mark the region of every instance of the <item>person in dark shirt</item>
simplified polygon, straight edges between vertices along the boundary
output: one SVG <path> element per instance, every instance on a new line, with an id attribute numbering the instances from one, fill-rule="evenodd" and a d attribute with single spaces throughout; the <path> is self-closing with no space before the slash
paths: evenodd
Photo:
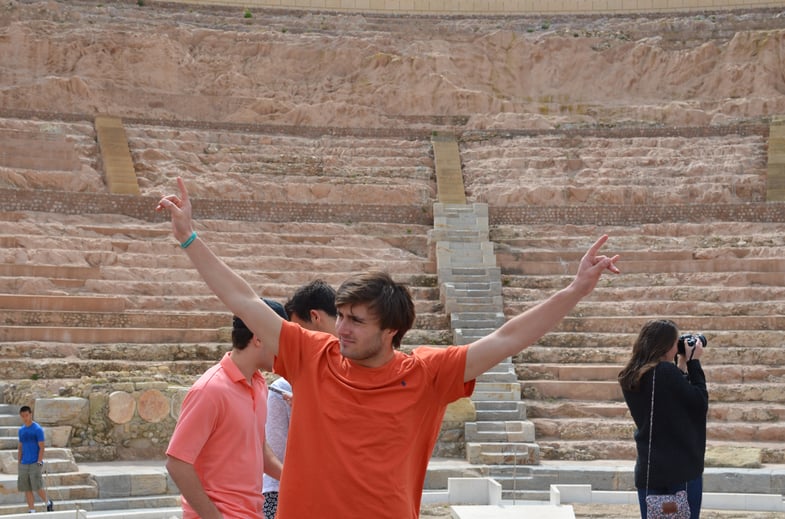
<path id="1" fill-rule="evenodd" d="M 692 519 L 699 519 L 702 496 L 702 479 L 706 441 L 706 424 L 708 408 L 708 395 L 704 373 L 699 360 L 704 351 L 705 341 L 697 338 L 692 345 L 685 341 L 684 354 L 678 352 L 679 332 L 677 325 L 669 320 L 656 320 L 645 323 L 633 345 L 631 357 L 618 377 L 626 403 L 636 426 L 634 437 L 637 450 L 635 470 L 635 485 L 638 491 L 642 519 L 647 517 L 645 500 L 647 495 L 673 494 L 686 488 Z M 650 428 L 652 402 L 654 402 L 653 429 Z"/>

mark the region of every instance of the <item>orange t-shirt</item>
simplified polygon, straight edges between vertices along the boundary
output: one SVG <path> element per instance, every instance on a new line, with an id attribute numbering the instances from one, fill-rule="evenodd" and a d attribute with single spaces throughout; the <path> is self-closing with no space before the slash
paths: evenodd
<path id="1" fill-rule="evenodd" d="M 475 381 L 463 382 L 467 348 L 455 346 L 445 348 L 419 347 L 410 355 L 395 351 L 394 359 L 380 368 L 366 368 L 357 365 L 340 355 L 338 339 L 328 334 L 307 331 L 292 323 L 284 323 L 274 369 L 291 383 L 294 395 L 286 457 L 280 489 L 277 519 L 301 519 L 307 517 L 334 517 L 344 519 L 405 519 L 418 517 L 425 474 L 447 404 L 472 393 Z"/>
<path id="2" fill-rule="evenodd" d="M 243 374 L 231 359 L 231 353 L 226 353 L 220 362 L 206 371 L 189 390 L 183 402 L 177 424 L 167 449 L 168 455 L 193 465 L 205 491 L 225 517 L 250 519 L 262 516 L 263 498 L 262 494 L 263 452 L 265 432 L 267 387 L 262 374 L 257 371 L 253 376 L 253 387 L 249 386 Z M 197 514 L 183 497 L 183 519 L 198 518 Z"/>

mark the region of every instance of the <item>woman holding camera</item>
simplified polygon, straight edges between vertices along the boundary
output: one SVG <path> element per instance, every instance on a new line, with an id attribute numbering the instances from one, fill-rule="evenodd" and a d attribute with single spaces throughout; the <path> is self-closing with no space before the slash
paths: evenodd
<path id="1" fill-rule="evenodd" d="M 692 519 L 699 519 L 701 509 L 708 400 L 705 378 L 699 359 L 703 353 L 706 340 L 702 335 L 686 335 L 680 337 L 678 327 L 671 320 L 654 320 L 643 326 L 633 346 L 631 357 L 618 377 L 628 407 L 637 429 L 634 435 L 637 451 L 635 470 L 635 485 L 638 491 L 642 519 L 647 519 L 646 495 L 674 494 L 680 490 L 686 490 Z"/>

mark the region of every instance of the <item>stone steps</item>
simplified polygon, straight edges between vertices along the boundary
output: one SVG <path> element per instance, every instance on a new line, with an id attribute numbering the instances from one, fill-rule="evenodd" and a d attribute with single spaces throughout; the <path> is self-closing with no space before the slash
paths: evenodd
<path id="1" fill-rule="evenodd" d="M 785 245 L 785 238 L 782 234 L 785 224 L 775 221 L 710 221 L 665 221 L 654 223 L 632 223 L 623 226 L 615 225 L 603 226 L 602 230 L 610 236 L 612 243 L 622 250 L 641 251 L 644 247 L 653 251 L 664 249 L 691 248 L 780 246 Z M 533 251 L 578 250 L 589 246 L 597 230 L 596 226 L 584 225 L 538 224 L 536 229 L 501 223 L 490 228 L 490 236 L 496 246 L 505 249 L 523 249 Z"/>
<path id="2" fill-rule="evenodd" d="M 560 417 L 551 419 L 544 418 L 532 419 L 535 428 L 537 441 L 552 441 L 556 440 L 583 441 L 591 440 L 600 438 L 606 440 L 631 440 L 636 429 L 634 424 L 629 417 L 618 419 L 605 418 L 601 421 L 594 417 L 578 418 L 568 418 Z M 707 425 L 707 441 L 711 444 L 716 441 L 724 442 L 731 441 L 738 443 L 762 443 L 781 444 L 785 439 L 785 423 L 754 423 L 727 421 L 718 422 L 710 421 Z"/>
<path id="3" fill-rule="evenodd" d="M 782 272 L 785 268 L 785 261 L 779 257 L 755 257 L 742 259 L 734 258 L 676 259 L 650 260 L 624 260 L 625 272 L 641 273 L 680 272 L 685 273 L 726 272 Z M 507 274 L 530 276 L 561 275 L 576 270 L 579 257 L 561 262 L 547 262 L 521 261 L 513 256 L 508 258 L 503 255 L 498 255 L 499 265 Z"/>
<path id="4" fill-rule="evenodd" d="M 539 363 L 518 366 L 516 370 L 524 385 L 530 380 L 541 380 L 568 381 L 576 383 L 583 381 L 615 381 L 624 364 L 558 364 Z M 785 381 L 785 367 L 778 365 L 771 366 L 749 365 L 707 364 L 703 366 L 707 379 L 718 384 L 739 384 L 772 381 Z"/>
<path id="5" fill-rule="evenodd" d="M 708 448 L 752 449 L 764 464 L 782 462 L 781 446 L 785 441 L 785 359 L 781 331 L 785 322 L 785 265 L 782 261 L 784 225 L 777 223 L 714 222 L 710 224 L 665 222 L 661 225 L 643 225 L 608 229 L 612 237 L 607 250 L 621 255 L 622 275 L 604 277 L 595 291 L 578 305 L 553 331 L 513 358 L 528 416 L 535 427 L 535 436 L 543 460 L 634 459 L 633 425 L 616 379 L 644 322 L 657 318 L 674 318 L 682 332 L 704 332 L 710 343 L 702 359 L 710 394 L 708 434 Z M 496 246 L 502 274 L 505 316 L 511 317 L 525 311 L 571 281 L 579 259 L 597 231 L 583 225 L 557 230 L 553 225 L 529 226 L 525 232 L 504 225 L 491 232 L 500 240 Z"/>
<path id="6" fill-rule="evenodd" d="M 310 257 L 351 259 L 358 258 L 385 259 L 399 259 L 403 258 L 426 259 L 429 252 L 425 237 L 392 236 L 386 240 L 373 236 L 361 236 L 349 247 L 332 236 L 291 236 L 300 240 L 296 243 L 289 240 L 272 240 L 269 234 L 254 236 L 245 235 L 236 237 L 239 241 L 235 242 L 231 236 L 225 236 L 217 232 L 200 232 L 202 236 L 225 258 L 241 257 L 251 253 L 270 257 L 283 256 L 302 258 Z M 178 255 L 173 247 L 162 248 L 161 244 L 176 245 L 163 236 L 152 240 L 146 240 L 142 237 L 122 239 L 86 236 L 75 236 L 61 237 L 45 235 L 24 236 L 4 234 L 0 236 L 0 244 L 7 256 L 12 252 L 18 255 L 23 254 L 31 258 L 48 253 L 72 255 L 74 251 L 83 251 L 85 257 L 94 257 L 101 253 L 119 253 L 132 259 L 140 266 L 145 266 L 144 260 L 135 255 L 164 256 L 164 261 Z"/>
<path id="7" fill-rule="evenodd" d="M 523 399 L 561 399 L 573 401 L 590 400 L 619 400 L 623 397 L 617 380 L 600 381 L 592 380 L 530 380 L 521 382 Z M 785 385 L 782 381 L 782 377 L 777 375 L 774 381 L 756 381 L 752 386 L 742 383 L 722 383 L 711 380 L 709 386 L 710 398 L 722 402 L 764 402 L 785 403 Z"/>
<path id="8" fill-rule="evenodd" d="M 723 202 L 748 202 L 765 200 L 766 141 L 763 136 L 712 136 L 683 139 L 672 137 L 626 137 L 570 136 L 553 134 L 549 136 L 514 136 L 504 140 L 504 146 L 493 140 L 464 142 L 461 146 L 461 156 L 467 193 L 477 202 L 492 202 L 498 205 L 539 205 L 543 206 L 620 203 L 639 204 L 655 198 L 661 204 L 699 204 Z M 598 183 L 602 183 L 602 189 L 597 189 Z"/>
<path id="9" fill-rule="evenodd" d="M 310 272 L 329 271 L 331 270 L 348 274 L 366 270 L 386 270 L 392 274 L 416 271 L 432 271 L 435 267 L 430 261 L 396 253 L 386 254 L 382 252 L 376 257 L 341 259 L 339 268 L 335 265 L 336 257 L 298 258 L 296 266 L 292 264 L 292 257 L 283 252 L 279 255 L 271 256 L 266 255 L 268 251 L 263 254 L 252 247 L 248 247 L 245 254 L 227 257 L 225 261 L 231 268 L 239 270 L 250 270 L 259 265 L 268 265 L 270 270 L 292 270 Z M 110 276 L 116 273 L 114 269 L 121 269 L 130 276 L 144 272 L 150 269 L 165 269 L 170 270 L 178 268 L 186 269 L 190 264 L 184 254 L 168 257 L 164 254 L 142 254 L 106 252 L 78 252 L 71 250 L 43 249 L 39 251 L 27 249 L 21 255 L 13 249 L 2 249 L 0 253 L 0 260 L 7 264 L 16 261 L 23 265 L 27 263 L 45 265 L 55 258 L 60 258 L 64 261 L 58 265 L 89 266 L 101 268 L 104 272 L 104 276 Z M 221 254 L 221 250 L 216 247 L 216 253 Z"/>
<path id="10" fill-rule="evenodd" d="M 594 401 L 588 400 L 578 401 L 555 400 L 524 400 L 529 417 L 534 421 L 540 418 L 555 419 L 560 417 L 571 418 L 602 418 L 617 419 L 630 416 L 624 401 Z M 761 423 L 781 421 L 785 420 L 785 404 L 770 402 L 712 402 L 709 408 L 708 418 L 714 422 L 735 421 L 750 423 Z"/>
<path id="11" fill-rule="evenodd" d="M 719 297 L 717 292 L 722 286 L 737 287 L 750 287 L 762 290 L 777 290 L 781 277 L 781 273 L 773 272 L 741 271 L 725 272 L 684 272 L 637 273 L 624 271 L 624 277 L 615 277 L 611 280 L 601 280 L 599 286 L 608 288 L 608 292 L 612 294 L 615 290 L 623 291 L 628 290 L 636 291 L 648 286 L 652 289 L 654 298 L 661 294 L 680 289 L 689 290 L 705 289 L 710 296 Z M 574 276 L 567 274 L 544 276 L 523 276 L 506 273 L 502 274 L 504 287 L 520 288 L 533 290 L 534 298 L 539 299 L 536 295 L 538 291 L 549 294 L 556 290 L 568 285 Z M 594 293 L 590 296 L 602 300 L 605 296 Z M 733 295 L 728 294 L 724 296 L 733 299 Z"/>
<path id="12" fill-rule="evenodd" d="M 744 314 L 754 313 L 756 303 L 749 298 L 771 300 L 773 304 L 777 304 L 779 299 L 785 299 L 785 287 L 777 286 L 755 286 L 753 278 L 748 279 L 749 285 L 744 287 L 744 291 L 728 290 L 728 286 L 744 286 L 740 284 L 720 286 L 696 286 L 696 284 L 685 284 L 683 276 L 679 285 L 635 286 L 628 284 L 621 286 L 606 287 L 591 294 L 579 307 L 581 316 L 604 315 L 637 315 L 655 313 L 642 310 L 645 305 L 667 303 L 682 309 L 684 303 L 690 304 L 694 314 L 702 314 L 701 308 L 715 309 L 717 305 L 729 306 L 733 303 L 738 304 L 734 308 L 745 309 Z M 539 301 L 543 300 L 553 293 L 553 289 L 511 287 L 513 281 L 509 279 L 503 289 L 504 298 L 511 302 L 508 306 L 516 311 L 520 311 Z M 696 289 L 700 291 L 700 300 L 695 300 Z M 694 279 L 696 283 L 707 281 L 702 277 Z M 768 277 L 773 278 L 779 274 L 773 273 Z M 613 313 L 608 313 L 609 307 L 613 309 Z"/>
<path id="13" fill-rule="evenodd" d="M 5 326 L 0 331 L 0 342 L 32 341 L 45 342 L 72 342 L 78 344 L 124 343 L 130 340 L 137 344 L 148 344 L 174 342 L 197 342 L 201 341 L 216 342 L 220 339 L 219 332 L 214 329 L 206 328 L 200 329 L 156 328 L 107 328 L 36 326 Z"/>
<path id="14" fill-rule="evenodd" d="M 208 360 L 190 360 L 140 361 L 128 358 L 124 359 L 120 358 L 107 360 L 64 358 L 26 359 L 4 359 L 2 368 L 2 377 L 7 381 L 25 379 L 55 381 L 83 377 L 126 377 L 141 373 L 148 376 L 171 376 L 184 375 L 190 378 L 196 378 L 218 361 L 226 350 L 223 350 L 220 355 Z"/>
<path id="15" fill-rule="evenodd" d="M 80 471 L 70 450 L 51 446 L 52 437 L 48 435 L 43 468 L 44 480 L 48 497 L 58 502 L 65 500 L 81 500 L 98 498 L 99 488 L 93 477 L 88 473 Z M 4 447 L 0 452 L 0 488 L 16 490 L 17 461 L 16 437 L 20 419 L 11 413 L 17 410 L 17 406 L 2 404 L 0 408 L 0 418 L 4 424 L 14 422 L 14 427 L 3 427 L 0 442 Z M 13 492 L 0 492 L 0 515 L 27 512 L 24 493 Z M 14 443 L 13 447 L 5 447 L 10 443 Z"/>
<path id="16" fill-rule="evenodd" d="M 587 342 L 586 347 L 577 348 L 553 346 L 549 344 L 529 347 L 515 357 L 515 362 L 524 364 L 541 363 L 563 363 L 567 364 L 588 363 L 602 364 L 609 363 L 622 365 L 629 358 L 629 346 L 603 347 L 601 341 Z M 707 354 L 703 364 L 707 366 L 728 363 L 742 365 L 759 365 L 777 367 L 785 364 L 785 351 L 772 339 L 771 344 L 753 347 L 729 347 L 716 348 L 716 353 L 711 353 L 711 360 Z"/>
<path id="17" fill-rule="evenodd" d="M 716 307 L 716 312 L 712 313 L 708 311 L 696 316 L 691 305 L 675 305 L 671 310 L 672 315 L 680 314 L 678 325 L 686 332 L 692 330 L 699 331 L 711 330 L 716 333 L 724 331 L 733 332 L 748 330 L 779 330 L 785 327 L 785 314 L 776 314 L 777 304 L 785 305 L 785 301 L 780 303 L 774 302 L 771 311 L 768 315 L 738 315 L 733 309 L 732 305 L 725 305 L 725 313 L 721 312 L 722 307 Z M 555 330 L 559 333 L 584 333 L 601 332 L 611 330 L 621 333 L 629 333 L 638 331 L 641 325 L 648 316 L 657 315 L 654 311 L 636 316 L 589 316 L 585 317 L 581 315 L 583 306 L 589 307 L 593 306 L 591 302 L 586 302 L 574 312 L 580 316 L 569 316 L 564 319 Z M 766 307 L 757 302 L 757 311 L 761 312 Z M 610 314 L 613 310 L 613 305 L 606 305 Z M 747 308 L 756 304 L 748 303 Z M 662 308 L 663 315 L 667 308 Z M 720 336 L 727 339 L 731 337 Z"/>
<path id="18" fill-rule="evenodd" d="M 4 378 L 31 377 L 62 379 L 97 373 L 119 373 L 125 371 L 197 375 L 218 359 L 228 347 L 231 317 L 174 242 L 168 222 L 152 224 L 118 215 L 64 215 L 56 221 L 23 211 L 8 211 L 0 219 L 0 243 L 4 261 L 0 263 L 0 306 L 2 310 L 0 342 Z M 198 221 L 200 235 L 264 297 L 284 301 L 296 288 L 317 275 L 337 287 L 350 273 L 375 268 L 392 272 L 398 280 L 409 283 L 418 315 L 413 329 L 407 336 L 405 345 L 450 343 L 449 323 L 439 300 L 427 231 L 430 226 L 377 222 L 353 224 L 282 222 L 260 222 L 250 227 L 247 222 L 206 218 Z M 347 247 L 347 227 L 358 229 L 351 237 L 352 247 Z"/>
<path id="19" fill-rule="evenodd" d="M 104 312 L 80 309 L 77 300 L 70 311 L 34 311 L 7 309 L 0 303 L 0 307 L 3 311 L 0 323 L 10 327 L 37 327 L 41 328 L 58 326 L 64 328 L 160 328 L 197 328 L 206 329 L 231 327 L 231 314 L 225 311 L 221 312 L 182 311 L 178 312 L 151 309 Z M 416 316 L 414 327 L 429 329 L 442 329 L 450 325 L 445 314 L 425 312 L 425 304 L 433 304 L 427 301 L 415 306 L 424 311 Z M 32 302 L 40 296 L 31 295 L 25 297 Z"/>
<path id="20" fill-rule="evenodd" d="M 532 348 L 549 347 L 554 349 L 554 353 L 558 353 L 564 350 L 576 349 L 619 348 L 629 350 L 637 335 L 633 330 L 624 329 L 616 331 L 574 333 L 566 331 L 555 331 L 541 338 L 535 345 L 528 348 L 518 355 L 527 356 Z M 754 329 L 714 329 L 710 327 L 697 326 L 693 328 L 687 328 L 683 331 L 694 330 L 704 332 L 709 342 L 708 349 L 722 344 L 722 348 L 716 348 L 716 355 L 725 355 L 736 352 L 740 348 L 746 348 L 751 355 L 755 355 L 756 350 L 769 350 L 778 348 L 781 343 L 781 337 L 777 330 L 769 329 L 758 330 Z M 642 325 L 655 316 L 642 316 L 638 322 Z M 708 355 L 703 361 L 711 362 Z M 716 317 L 717 321 L 721 321 L 721 317 Z M 701 324 L 695 321 L 690 324 Z M 682 318 L 675 317 L 680 322 Z M 688 317 L 685 322 L 689 321 Z"/>
<path id="21" fill-rule="evenodd" d="M 293 137 L 278 134 L 269 154 L 257 145 L 227 146 L 211 131 L 190 130 L 191 139 L 185 143 L 163 138 L 145 139 L 144 130 L 129 124 L 126 129 L 129 134 L 129 145 L 144 194 L 169 191 L 171 179 L 158 173 L 173 162 L 177 163 L 186 181 L 192 176 L 207 174 L 213 179 L 212 183 L 190 187 L 192 197 L 224 198 L 229 191 L 236 200 L 268 200 L 319 203 L 332 203 L 369 197 L 387 204 L 419 203 L 431 204 L 435 197 L 434 167 L 429 155 L 429 143 L 425 141 L 408 141 L 420 147 L 409 152 L 406 145 L 399 147 L 400 139 L 386 139 L 387 148 L 380 157 L 374 156 L 376 149 L 363 146 L 360 137 L 345 138 L 337 149 L 329 149 L 334 139 Z M 400 150 L 401 154 L 391 157 L 389 153 Z M 243 189 L 235 189 L 241 178 Z M 269 136 L 259 135 L 262 141 Z"/>

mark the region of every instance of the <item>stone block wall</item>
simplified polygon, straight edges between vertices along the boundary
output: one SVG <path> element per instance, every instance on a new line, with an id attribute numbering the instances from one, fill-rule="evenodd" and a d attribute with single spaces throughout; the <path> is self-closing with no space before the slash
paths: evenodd
<path id="1" fill-rule="evenodd" d="M 451 15 L 482 14 L 491 15 L 510 14 L 576 14 L 613 13 L 694 11 L 780 7 L 780 3 L 766 0 L 563 0 L 559 1 L 545 0 L 512 1 L 506 0 L 440 0 L 166 0 L 175 3 L 231 6 L 246 8 L 272 8 L 382 13 L 397 14 L 428 14 Z"/>
<path id="2" fill-rule="evenodd" d="M 85 378 L 80 380 L 52 381 L 60 385 L 55 389 L 45 381 L 22 380 L 7 384 L 1 388 L 3 401 L 32 406 L 35 420 L 45 428 L 48 445 L 54 447 L 70 448 L 77 462 L 147 459 L 162 459 L 177 420 L 182 402 L 188 388 L 187 384 L 173 385 L 166 381 L 135 378 L 113 381 Z"/>
<path id="3" fill-rule="evenodd" d="M 0 399 L 16 405 L 30 405 L 33 409 L 34 419 L 45 428 L 48 447 L 70 448 L 76 462 L 163 459 L 185 396 L 190 385 L 188 380 L 179 381 L 177 386 L 166 381 L 129 377 L 123 380 L 110 381 L 86 378 L 68 381 L 20 380 L 0 386 Z M 470 399 L 464 397 L 448 406 L 433 454 L 438 457 L 465 458 L 464 423 L 475 420 L 475 409 Z"/>

